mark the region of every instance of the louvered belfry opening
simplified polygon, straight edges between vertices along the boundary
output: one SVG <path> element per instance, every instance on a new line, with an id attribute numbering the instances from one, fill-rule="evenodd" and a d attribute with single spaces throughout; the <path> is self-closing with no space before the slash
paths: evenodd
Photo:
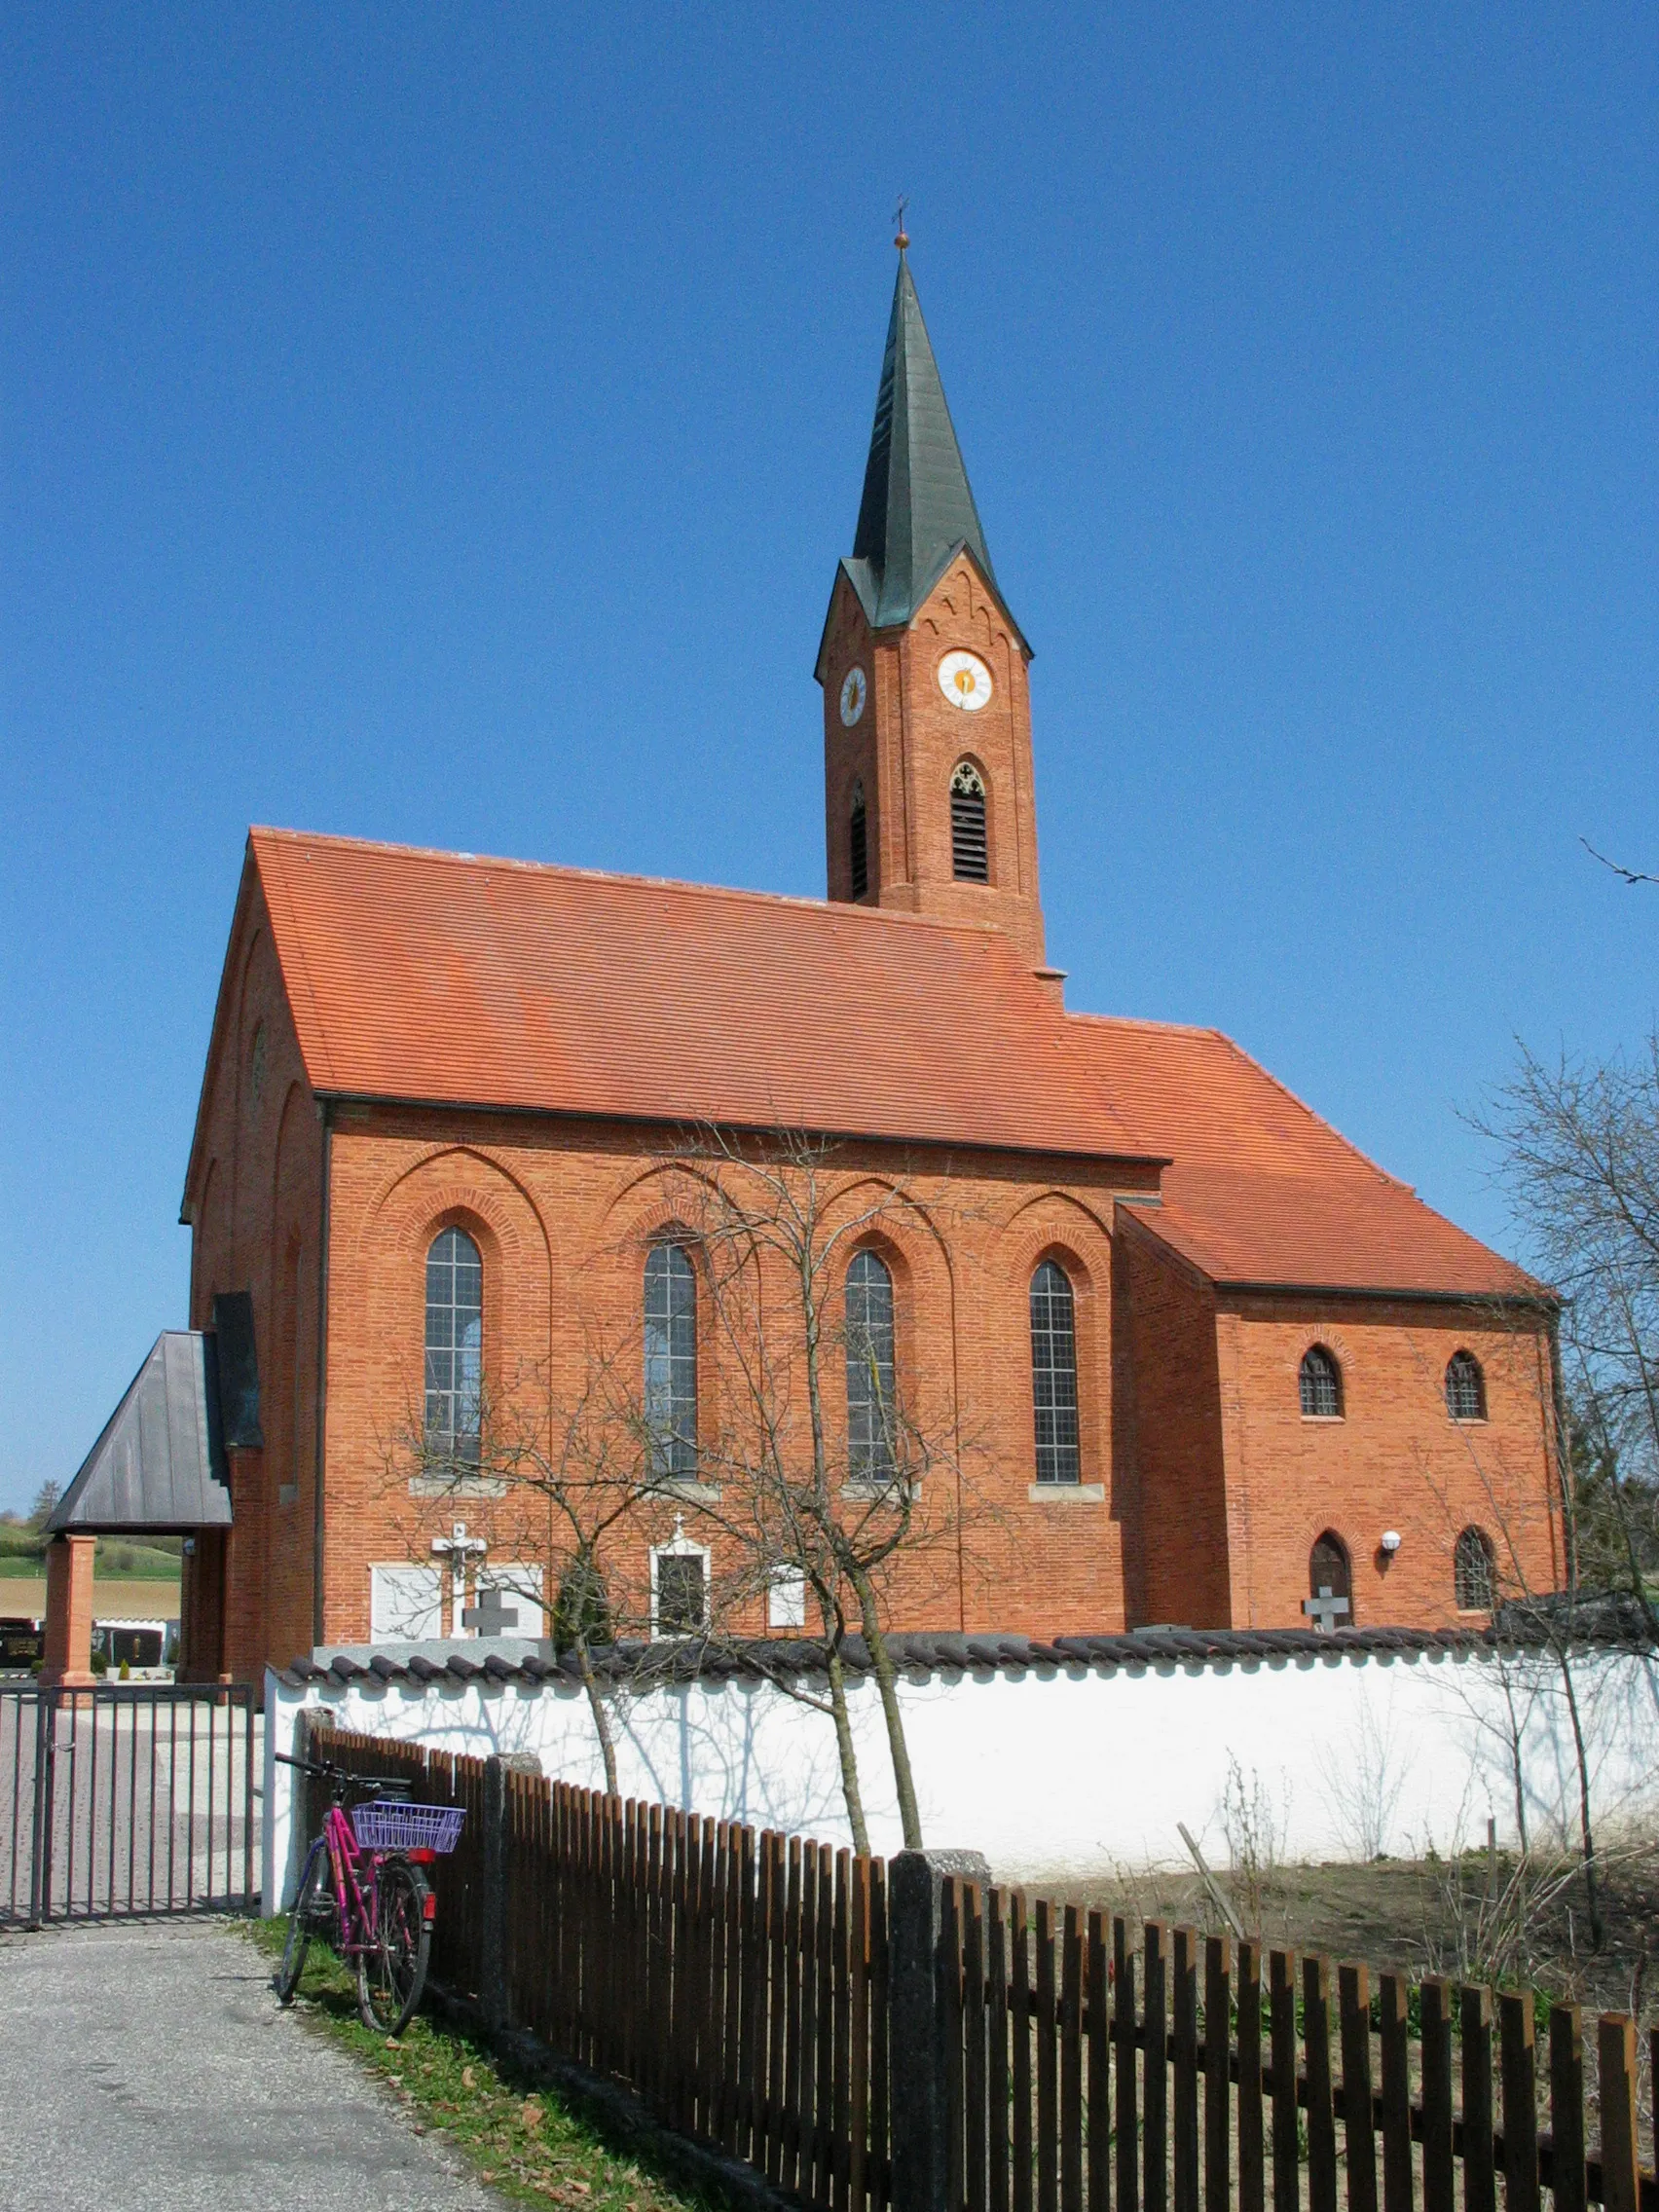
<path id="1" fill-rule="evenodd" d="M 849 826 L 851 895 L 855 902 L 866 898 L 868 888 L 866 809 L 862 779 L 854 785 Z"/>
<path id="2" fill-rule="evenodd" d="M 950 790 L 953 875 L 958 880 L 988 883 L 988 853 L 985 788 L 977 769 L 964 760 L 953 773 Z"/>

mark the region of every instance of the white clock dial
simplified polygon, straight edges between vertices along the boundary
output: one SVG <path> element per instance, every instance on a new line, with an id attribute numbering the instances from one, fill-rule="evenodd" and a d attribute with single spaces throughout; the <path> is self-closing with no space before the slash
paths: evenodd
<path id="1" fill-rule="evenodd" d="M 841 687 L 839 706 L 840 716 L 844 726 L 852 727 L 859 721 L 865 709 L 867 688 L 866 675 L 862 668 L 856 665 L 847 672 Z"/>
<path id="2" fill-rule="evenodd" d="M 988 668 L 977 655 L 965 650 L 953 650 L 942 657 L 938 670 L 938 681 L 941 691 L 950 704 L 969 712 L 977 712 L 988 704 L 992 696 L 992 680 Z"/>

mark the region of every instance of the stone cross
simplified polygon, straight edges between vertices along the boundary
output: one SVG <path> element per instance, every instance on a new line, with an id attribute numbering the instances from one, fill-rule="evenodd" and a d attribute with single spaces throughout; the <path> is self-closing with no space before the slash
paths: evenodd
<path id="1" fill-rule="evenodd" d="M 464 1610 L 461 1617 L 463 1625 L 484 1637 L 497 1636 L 517 1625 L 519 1618 L 518 1607 L 504 1605 L 504 1593 L 493 1584 L 490 1588 L 480 1590 L 476 1604 Z"/>
<path id="2" fill-rule="evenodd" d="M 489 1549 L 486 1539 L 467 1536 L 465 1522 L 453 1523 L 451 1536 L 432 1538 L 431 1550 L 440 1556 L 448 1555 L 451 1563 L 453 1583 L 452 1634 L 459 1637 L 463 1633 L 465 1603 L 466 1565 L 469 1557 L 482 1557 Z"/>
<path id="3" fill-rule="evenodd" d="M 1316 1596 L 1302 1601 L 1302 1608 L 1320 1631 L 1332 1631 L 1339 1623 L 1339 1618 L 1350 1612 L 1350 1601 L 1346 1597 L 1335 1596 L 1330 1586 L 1321 1586 Z"/>

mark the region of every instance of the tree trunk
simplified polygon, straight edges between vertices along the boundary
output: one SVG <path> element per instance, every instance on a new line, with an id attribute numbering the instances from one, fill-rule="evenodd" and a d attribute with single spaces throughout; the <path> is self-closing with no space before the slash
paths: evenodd
<path id="1" fill-rule="evenodd" d="M 579 1667 L 595 1726 L 604 1764 L 606 1794 L 612 1796 L 619 1794 L 615 1750 L 603 1693 L 593 1667 L 585 1634 L 578 1633 L 574 1641 Z"/>
<path id="2" fill-rule="evenodd" d="M 855 1746 L 850 1723 L 843 1666 L 838 1648 L 830 1647 L 828 1664 L 831 1708 L 837 1743 L 843 1791 L 855 1855 L 868 1857 L 870 1849 Z"/>
<path id="3" fill-rule="evenodd" d="M 1581 1830 L 1583 1846 L 1586 1898 L 1593 1949 L 1601 1951 L 1604 1940 L 1604 1926 L 1603 1918 L 1592 1822 L 1589 1770 L 1580 1714 L 1567 1646 L 1563 1642 L 1555 1646 L 1573 1732 L 1579 1785 Z"/>
<path id="4" fill-rule="evenodd" d="M 1517 1716 L 1513 1683 L 1506 1664 L 1501 1664 L 1500 1672 L 1509 1718 L 1509 1746 L 1517 1820 L 1519 1852 L 1524 1862 L 1529 1849 L 1529 1833 L 1526 1809 L 1523 1751 L 1523 1723 Z"/>
<path id="5" fill-rule="evenodd" d="M 903 1849 L 920 1852 L 925 1846 L 892 1660 L 880 1623 L 874 1590 L 866 1572 L 855 1567 L 849 1575 L 859 1600 L 863 1629 L 876 1676 L 882 1703 L 900 1812 Z"/>

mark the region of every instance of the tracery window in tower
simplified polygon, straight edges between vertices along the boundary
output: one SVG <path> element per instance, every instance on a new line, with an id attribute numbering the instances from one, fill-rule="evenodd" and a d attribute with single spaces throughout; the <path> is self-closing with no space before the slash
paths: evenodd
<path id="1" fill-rule="evenodd" d="M 674 1479 L 694 1479 L 697 1465 L 697 1381 L 695 1274 L 691 1259 L 682 1245 L 666 1241 L 650 1248 L 645 1273 L 645 1396 L 654 1473 Z"/>
<path id="2" fill-rule="evenodd" d="M 1304 1354 L 1299 1373 L 1300 1410 L 1306 1418 L 1337 1419 L 1342 1416 L 1343 1410 L 1340 1369 L 1334 1357 L 1324 1346 L 1315 1345 Z"/>
<path id="3" fill-rule="evenodd" d="M 1032 1276 L 1029 1294 L 1035 1423 L 1036 1474 L 1038 1483 L 1076 1484 L 1081 1480 L 1074 1294 L 1068 1275 L 1053 1260 L 1045 1260 Z"/>
<path id="4" fill-rule="evenodd" d="M 850 1475 L 857 1480 L 886 1480 L 894 1471 L 896 1387 L 894 1295 L 891 1272 L 877 1253 L 867 1248 L 856 1253 L 847 1271 L 845 1346 Z"/>
<path id="5" fill-rule="evenodd" d="M 1463 1529 L 1456 1540 L 1454 1563 L 1455 1602 L 1458 1611 L 1490 1611 L 1493 1606 L 1495 1583 L 1495 1552 L 1491 1538 L 1483 1529 L 1472 1525 Z"/>
<path id="6" fill-rule="evenodd" d="M 849 822 L 849 843 L 851 894 L 854 901 L 861 901 L 866 896 L 868 885 L 866 809 L 863 783 L 861 779 L 854 782 Z"/>
<path id="7" fill-rule="evenodd" d="M 984 883 L 988 881 L 988 851 L 985 785 L 977 769 L 966 759 L 955 768 L 950 783 L 950 802 L 953 872 L 955 879 Z"/>
<path id="8" fill-rule="evenodd" d="M 430 1246 L 426 1261 L 424 1357 L 424 1430 L 426 1451 L 444 1459 L 476 1463 L 480 1448 L 482 1382 L 482 1260 L 477 1244 L 462 1231 L 452 1227 L 442 1232 Z"/>
<path id="9" fill-rule="evenodd" d="M 1467 1421 L 1483 1420 L 1486 1417 L 1484 1380 L 1479 1363 L 1467 1350 L 1459 1349 L 1452 1357 L 1446 1370 L 1445 1390 L 1448 1411 L 1453 1420 Z"/>

